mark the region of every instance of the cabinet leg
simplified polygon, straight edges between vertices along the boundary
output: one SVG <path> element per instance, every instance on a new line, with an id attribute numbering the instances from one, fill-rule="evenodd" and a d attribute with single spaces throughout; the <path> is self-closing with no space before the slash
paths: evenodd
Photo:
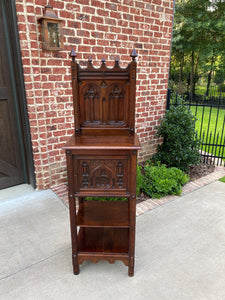
<path id="1" fill-rule="evenodd" d="M 134 275 L 134 267 L 130 267 L 129 265 L 128 273 L 129 277 L 133 277 Z"/>
<path id="2" fill-rule="evenodd" d="M 80 272 L 79 265 L 77 261 L 77 257 L 75 254 L 73 257 L 73 271 L 74 275 L 78 275 Z"/>
<path id="3" fill-rule="evenodd" d="M 130 277 L 134 276 L 134 258 L 132 257 L 131 256 L 130 261 L 128 268 L 128 274 Z"/>

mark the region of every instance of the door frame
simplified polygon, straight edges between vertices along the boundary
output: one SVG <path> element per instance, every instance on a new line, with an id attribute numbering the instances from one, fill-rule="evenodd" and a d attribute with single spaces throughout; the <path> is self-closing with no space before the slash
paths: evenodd
<path id="1" fill-rule="evenodd" d="M 28 114 L 23 71 L 20 48 L 17 20 L 15 0 L 2 0 L 1 3 L 3 11 L 3 21 L 6 26 L 7 34 L 6 38 L 7 48 L 9 54 L 10 72 L 12 77 L 12 81 L 14 92 L 15 97 L 14 98 L 17 121 L 19 128 L 19 140 L 22 156 L 23 171 L 24 177 L 24 182 L 30 184 L 36 189 L 36 183 L 34 169 L 34 164 L 32 148 L 31 139 L 29 119 Z"/>

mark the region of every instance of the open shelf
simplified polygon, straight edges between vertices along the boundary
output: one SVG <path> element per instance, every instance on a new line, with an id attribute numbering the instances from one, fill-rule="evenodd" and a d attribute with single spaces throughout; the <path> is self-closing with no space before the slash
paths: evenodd
<path id="1" fill-rule="evenodd" d="M 128 250 L 129 228 L 80 228 L 78 236 L 78 241 L 79 253 L 108 253 L 127 254 Z"/>
<path id="2" fill-rule="evenodd" d="M 80 206 L 77 215 L 77 225 L 83 227 L 116 227 L 127 228 L 129 227 L 128 214 L 128 201 L 84 201 Z"/>

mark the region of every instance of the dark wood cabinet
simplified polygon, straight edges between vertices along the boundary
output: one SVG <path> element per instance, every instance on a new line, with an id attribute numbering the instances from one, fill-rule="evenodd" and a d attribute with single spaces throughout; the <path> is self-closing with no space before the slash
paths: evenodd
<path id="1" fill-rule="evenodd" d="M 126 69 L 121 69 L 117 60 L 114 67 L 110 69 L 106 67 L 104 59 L 99 69 L 94 69 L 90 59 L 86 69 L 82 69 L 75 61 L 76 53 L 71 51 L 72 63 L 72 78 L 75 120 L 75 133 L 69 140 L 64 148 L 66 151 L 68 178 L 69 202 L 71 227 L 72 251 L 74 274 L 79 274 L 79 266 L 84 260 L 89 259 L 95 263 L 101 259 L 105 259 L 112 263 L 116 260 L 122 260 L 127 267 L 129 276 L 133 276 L 134 272 L 135 234 L 136 204 L 136 176 L 137 152 L 140 148 L 138 139 L 135 133 L 135 105 L 136 73 L 135 50 L 131 53 L 132 61 Z M 124 201 L 109 201 L 106 197 L 120 197 Z M 106 201 L 96 201 L 93 197 L 103 197 Z M 90 201 L 88 197 L 92 197 Z"/>

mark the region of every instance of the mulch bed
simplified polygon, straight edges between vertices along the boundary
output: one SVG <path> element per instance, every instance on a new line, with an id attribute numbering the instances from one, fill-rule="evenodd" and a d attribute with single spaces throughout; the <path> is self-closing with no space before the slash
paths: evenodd
<path id="1" fill-rule="evenodd" d="M 215 166 L 213 165 L 208 164 L 204 163 L 199 163 L 201 164 L 197 165 L 190 166 L 190 171 L 189 175 L 190 177 L 190 181 L 192 181 L 207 175 L 215 170 Z"/>

